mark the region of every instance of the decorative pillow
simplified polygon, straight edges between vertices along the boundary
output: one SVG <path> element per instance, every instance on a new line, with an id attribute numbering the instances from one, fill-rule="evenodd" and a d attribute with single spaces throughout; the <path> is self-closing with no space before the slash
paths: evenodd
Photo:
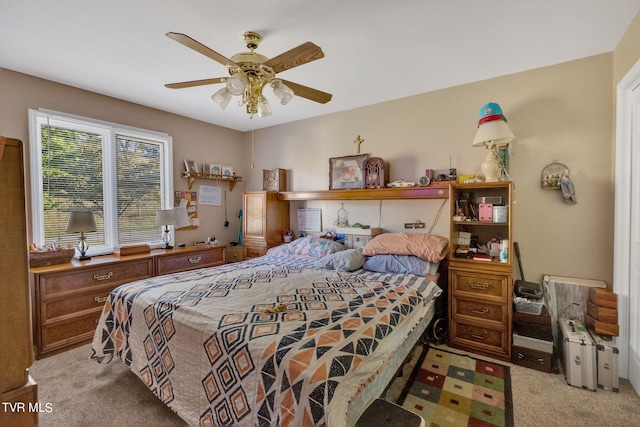
<path id="1" fill-rule="evenodd" d="M 328 239 L 307 236 L 295 240 L 286 246 L 283 252 L 295 255 L 309 256 L 319 258 L 333 253 L 342 251 L 345 249 L 344 245 Z"/>
<path id="2" fill-rule="evenodd" d="M 430 265 L 431 263 L 413 255 L 377 255 L 373 256 L 367 257 L 362 267 L 363 269 L 376 272 L 387 273 L 411 274 L 423 277 L 425 277 L 428 271 L 431 270 Z"/>
<path id="3" fill-rule="evenodd" d="M 402 233 L 383 233 L 370 240 L 363 249 L 363 255 L 368 256 L 393 254 L 398 255 L 413 255 L 431 262 L 438 262 L 446 257 L 449 242 L 447 238 L 440 236 L 430 234 L 412 233 L 414 234 Z"/>
<path id="4" fill-rule="evenodd" d="M 319 259 L 314 262 L 314 267 L 325 269 L 347 271 L 355 271 L 362 267 L 363 263 L 365 262 L 365 258 L 362 254 L 362 248 L 350 249 L 331 254 Z"/>

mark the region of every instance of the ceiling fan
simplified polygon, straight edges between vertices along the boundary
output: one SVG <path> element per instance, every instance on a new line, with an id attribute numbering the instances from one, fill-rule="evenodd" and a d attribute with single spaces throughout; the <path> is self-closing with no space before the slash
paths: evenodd
<path id="1" fill-rule="evenodd" d="M 321 48 L 310 42 L 306 42 L 271 59 L 254 51 L 263 39 L 258 33 L 249 31 L 244 33 L 242 37 L 249 51 L 236 54 L 229 59 L 188 36 L 181 33 L 170 32 L 165 34 L 170 38 L 218 62 L 228 68 L 229 76 L 167 84 L 167 88 L 175 89 L 222 83 L 227 83 L 224 87 L 213 94 L 212 99 L 225 109 L 233 95 L 242 97 L 239 104 L 246 106 L 246 112 L 252 116 L 257 113 L 261 117 L 271 115 L 271 108 L 267 100 L 262 93 L 265 86 L 270 84 L 276 97 L 281 104 L 285 105 L 296 95 L 323 104 L 331 100 L 331 94 L 286 80 L 276 78 L 276 74 L 324 57 Z"/>

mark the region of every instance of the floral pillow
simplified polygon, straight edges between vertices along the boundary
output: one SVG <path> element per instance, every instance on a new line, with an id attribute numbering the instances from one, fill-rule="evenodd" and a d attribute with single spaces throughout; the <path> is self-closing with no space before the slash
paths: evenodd
<path id="1" fill-rule="evenodd" d="M 362 254 L 362 248 L 356 249 L 349 249 L 339 252 L 327 255 L 327 256 L 320 258 L 314 262 L 314 267 L 325 269 L 345 271 L 355 271 L 362 267 L 363 263 L 365 262 L 365 258 Z"/>
<path id="2" fill-rule="evenodd" d="M 307 256 L 317 258 L 323 257 L 327 255 L 345 250 L 345 246 L 332 240 L 323 238 L 307 236 L 295 240 L 282 249 L 283 253 L 287 253 L 295 255 Z"/>

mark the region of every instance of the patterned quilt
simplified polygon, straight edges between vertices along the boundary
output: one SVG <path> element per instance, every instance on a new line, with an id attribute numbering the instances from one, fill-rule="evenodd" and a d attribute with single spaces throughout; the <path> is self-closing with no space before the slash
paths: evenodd
<path id="1" fill-rule="evenodd" d="M 418 276 L 362 272 L 350 273 L 309 268 L 310 260 L 268 256 L 256 260 L 142 280 L 116 288 L 106 303 L 94 337 L 91 357 L 100 362 L 108 362 L 116 355 L 168 406 L 191 425 L 344 426 L 348 405 L 384 366 L 395 350 L 428 311 L 431 303 L 442 292 L 435 283 Z"/>

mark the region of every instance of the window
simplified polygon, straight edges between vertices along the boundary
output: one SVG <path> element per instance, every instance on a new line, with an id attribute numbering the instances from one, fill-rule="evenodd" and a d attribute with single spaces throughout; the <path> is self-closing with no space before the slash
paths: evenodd
<path id="1" fill-rule="evenodd" d="M 42 110 L 29 110 L 33 237 L 35 244 L 42 245 L 53 242 L 60 244 L 78 242 L 78 236 L 65 232 L 70 210 L 87 209 L 93 211 L 98 231 L 86 234 L 90 254 L 109 253 L 118 245 L 161 241 L 163 228 L 155 225 L 155 215 L 157 210 L 172 206 L 172 139 L 169 135 Z"/>

